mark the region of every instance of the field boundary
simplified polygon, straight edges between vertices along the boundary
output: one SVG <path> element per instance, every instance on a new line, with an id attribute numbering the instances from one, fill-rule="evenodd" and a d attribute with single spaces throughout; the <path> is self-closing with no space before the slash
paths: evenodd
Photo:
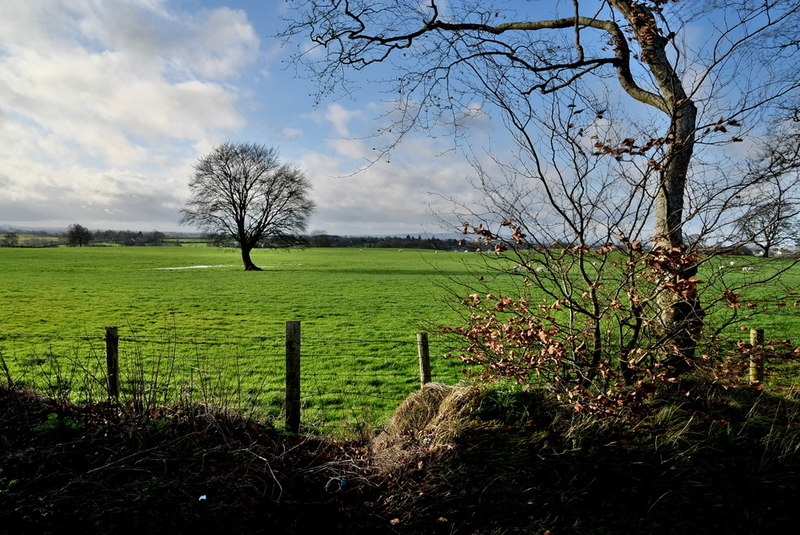
<path id="1" fill-rule="evenodd" d="M 86 404 L 108 402 L 139 411 L 157 411 L 164 406 L 198 404 L 236 412 L 252 418 L 267 420 L 293 433 L 319 431 L 325 434 L 364 434 L 373 432 L 385 422 L 393 408 L 415 389 L 434 380 L 451 383 L 459 380 L 461 364 L 457 359 L 444 359 L 452 350 L 451 340 L 430 338 L 424 331 L 407 340 L 373 340 L 301 336 L 301 321 L 288 321 L 283 337 L 239 336 L 218 340 L 191 338 L 122 336 L 117 326 L 107 326 L 103 335 L 68 336 L 39 334 L 0 336 L 0 377 L 11 387 L 22 387 L 43 393 L 57 402 Z M 211 348 L 221 351 L 216 357 L 211 355 Z M 386 358 L 387 345 L 394 356 Z"/>

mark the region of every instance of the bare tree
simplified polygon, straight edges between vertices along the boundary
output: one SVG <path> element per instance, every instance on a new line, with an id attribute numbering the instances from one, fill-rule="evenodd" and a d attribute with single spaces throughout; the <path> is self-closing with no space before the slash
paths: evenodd
<path id="1" fill-rule="evenodd" d="M 19 238 L 16 232 L 8 231 L 3 238 L 3 245 L 7 247 L 17 247 L 19 244 Z"/>
<path id="2" fill-rule="evenodd" d="M 414 126 L 459 125 L 466 109 L 479 105 L 497 110 L 516 141 L 517 151 L 511 160 L 494 160 L 494 169 L 485 169 L 476 157 L 478 184 L 490 203 L 481 215 L 496 225 L 511 218 L 516 232 L 536 241 L 566 231 L 567 241 L 582 249 L 620 234 L 626 239 L 651 241 L 662 254 L 682 254 L 678 269 L 663 272 L 656 290 L 660 347 L 667 348 L 663 359 L 678 367 L 690 362 L 704 322 L 698 292 L 666 290 L 691 285 L 698 267 L 685 236 L 690 233 L 709 236 L 726 225 L 724 215 L 753 183 L 753 176 L 734 180 L 723 172 L 724 158 L 711 154 L 711 149 L 741 141 L 748 132 L 755 131 L 765 104 L 778 101 L 797 90 L 796 57 L 800 52 L 791 42 L 800 12 L 798 0 L 675 2 L 664 0 L 609 0 L 605 2 L 578 1 L 553 3 L 553 18 L 541 17 L 541 5 L 478 1 L 447 2 L 406 2 L 398 0 L 335 0 L 300 2 L 285 35 L 305 35 L 325 51 L 303 54 L 324 92 L 351 82 L 347 74 L 391 63 L 395 70 L 385 78 L 399 97 L 392 131 L 398 133 L 387 149 Z M 693 24 L 709 36 L 698 43 L 686 31 Z M 532 208 L 546 204 L 546 213 Z"/>
<path id="3" fill-rule="evenodd" d="M 771 251 L 774 247 L 788 242 L 795 243 L 800 237 L 800 227 L 796 218 L 800 213 L 800 199 L 798 189 L 800 182 L 800 105 L 795 102 L 781 109 L 779 116 L 772 122 L 770 132 L 761 143 L 759 153 L 748 166 L 746 171 L 756 185 L 750 197 L 744 199 L 741 209 L 742 214 L 736 219 L 735 227 L 743 244 L 754 244 L 761 249 L 765 257 L 769 257 Z"/>
<path id="4" fill-rule="evenodd" d="M 218 146 L 198 161 L 189 184 L 192 194 L 182 212 L 181 223 L 194 226 L 210 234 L 227 236 L 239 243 L 245 270 L 261 270 L 251 261 L 250 252 L 263 240 L 270 239 L 286 244 L 297 243 L 315 204 L 308 198 L 309 182 L 299 169 L 279 163 L 277 150 L 262 145 L 245 143 L 225 143 Z"/>
<path id="5" fill-rule="evenodd" d="M 737 223 L 743 243 L 755 245 L 760 248 L 765 258 L 770 256 L 775 247 L 789 243 L 795 244 L 800 236 L 800 231 L 796 217 L 800 212 L 797 206 L 778 200 L 765 202 L 753 206 Z"/>
<path id="6" fill-rule="evenodd" d="M 79 224 L 73 224 L 68 227 L 67 234 L 67 243 L 71 246 L 85 246 L 90 242 L 92 235 L 90 231 L 85 227 Z"/>

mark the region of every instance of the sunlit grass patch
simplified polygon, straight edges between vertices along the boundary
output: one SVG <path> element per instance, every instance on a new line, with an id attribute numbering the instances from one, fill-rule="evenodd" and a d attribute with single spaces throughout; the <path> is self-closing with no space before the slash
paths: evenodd
<path id="1" fill-rule="evenodd" d="M 243 272 L 237 250 L 208 247 L 0 249 L 0 348 L 14 378 L 31 383 L 44 367 L 62 366 L 62 378 L 70 378 L 72 395 L 97 399 L 102 382 L 104 326 L 119 326 L 122 371 L 139 384 L 125 394 L 149 388 L 142 378 L 136 379 L 130 367 L 150 370 L 158 381 L 170 383 L 147 391 L 150 400 L 172 396 L 202 403 L 230 403 L 249 413 L 281 418 L 284 381 L 284 322 L 302 321 L 304 423 L 343 421 L 360 429 L 386 417 L 419 383 L 415 334 L 420 331 L 434 333 L 437 326 L 460 322 L 458 298 L 478 290 L 477 277 L 512 296 L 523 280 L 509 259 L 486 254 L 384 249 L 255 250 L 255 263 L 272 267 L 262 272 Z M 767 338 L 797 338 L 798 316 L 794 302 L 770 303 L 743 316 L 733 337 L 747 338 L 749 327 L 765 327 Z M 446 342 L 432 335 L 433 377 L 451 383 L 463 378 L 459 361 L 439 358 L 452 350 Z M 754 270 L 726 269 L 723 278 L 734 285 L 786 265 L 787 260 L 734 258 L 735 265 L 753 265 Z M 752 296 L 767 301 L 772 291 L 800 287 L 800 270 L 793 268 L 784 275 L 780 287 L 766 286 Z M 205 269 L 160 269 L 188 266 L 219 266 Z M 90 380 L 76 381 L 77 373 L 89 373 Z"/>

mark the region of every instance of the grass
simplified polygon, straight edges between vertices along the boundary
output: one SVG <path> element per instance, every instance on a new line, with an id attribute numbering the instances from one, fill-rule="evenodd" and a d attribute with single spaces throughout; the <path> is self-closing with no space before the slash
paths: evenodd
<path id="1" fill-rule="evenodd" d="M 287 436 L 256 422 L 209 413 L 201 409 L 164 411 L 158 414 L 127 416 L 107 404 L 88 407 L 68 406 L 56 407 L 43 398 L 0 388 L 0 533 L 149 533 L 189 534 L 236 533 L 387 533 L 388 522 L 368 509 L 354 492 L 330 493 L 325 486 L 357 452 L 346 446 L 311 439 Z M 351 490 L 356 479 L 348 474 Z"/>
<path id="2" fill-rule="evenodd" d="M 105 325 L 116 325 L 142 336 L 151 336 L 169 328 L 203 338 L 226 339 L 233 335 L 257 336 L 278 334 L 286 320 L 301 320 L 307 334 L 322 337 L 376 339 L 413 339 L 414 332 L 455 319 L 440 283 L 448 277 L 468 278 L 483 266 L 480 255 L 411 250 L 365 249 L 256 250 L 254 260 L 266 269 L 259 273 L 242 273 L 238 251 L 208 247 L 193 247 L 0 249 L 0 301 L 6 305 L 0 321 L 0 335 L 31 334 L 98 334 Z M 768 337 L 789 338 L 798 327 L 794 307 L 768 309 L 768 315 L 752 316 L 752 327 L 769 327 Z M 760 276 L 775 266 L 785 265 L 785 260 L 734 258 L 737 265 L 754 265 L 756 270 L 748 274 L 732 268 L 726 278 L 736 281 Z M 781 284 L 800 289 L 800 266 L 789 271 Z M 201 265 L 230 266 L 207 269 L 162 269 Z M 771 283 L 756 298 L 776 289 Z"/>
<path id="3" fill-rule="evenodd" d="M 757 389 L 739 388 L 725 390 L 701 381 L 685 381 L 681 388 L 665 385 L 651 404 L 649 413 L 629 418 L 604 418 L 577 412 L 556 402 L 545 392 L 503 386 L 496 388 L 454 389 L 439 402 L 422 390 L 415 397 L 415 409 L 403 416 L 411 425 L 393 422 L 377 451 L 379 464 L 389 471 L 390 493 L 403 533 L 423 532 L 438 519 L 446 519 L 447 533 L 551 533 L 574 534 L 660 533 L 790 533 L 796 526 L 800 493 L 800 405 L 795 395 L 775 397 Z M 419 413 L 433 414 L 419 426 Z M 692 396 L 681 390 L 691 386 Z"/>
<path id="4" fill-rule="evenodd" d="M 504 385 L 446 387 L 435 383 L 408 398 L 377 441 L 341 442 L 285 435 L 260 423 L 195 407 L 131 414 L 106 403 L 86 407 L 62 404 L 0 387 L 0 526 L 15 526 L 19 533 L 260 533 L 479 534 L 552 533 L 580 535 L 706 533 L 791 533 L 796 531 L 800 493 L 800 404 L 797 391 L 781 397 L 753 388 L 720 388 L 696 378 L 678 385 L 664 384 L 645 413 L 608 417 L 576 412 L 544 391 Z"/>
<path id="5" fill-rule="evenodd" d="M 269 407 L 268 414 L 274 417 L 282 399 L 266 392 L 282 389 L 284 322 L 294 320 L 302 321 L 306 417 L 309 422 L 346 420 L 348 426 L 364 427 L 364 413 L 372 412 L 369 419 L 383 417 L 418 384 L 415 333 L 455 319 L 440 283 L 448 277 L 466 276 L 476 260 L 473 255 L 406 250 L 311 249 L 286 251 L 257 250 L 253 258 L 265 271 L 243 272 L 238 252 L 220 248 L 198 247 L 6 249 L 0 250 L 0 302 L 4 304 L 0 325 L 0 349 L 8 361 L 18 363 L 32 381 L 33 364 L 63 375 L 83 366 L 102 379 L 104 326 L 119 325 L 123 379 L 130 379 L 143 368 L 160 368 L 160 379 L 173 378 L 173 390 L 190 390 L 202 398 Z M 451 382 L 461 377 L 455 363 L 434 359 L 434 377 Z M 84 389 L 71 374 L 67 379 L 74 392 Z M 225 266 L 203 269 L 163 269 L 202 265 Z M 433 354 L 438 357 L 446 350 L 433 340 Z M 356 408 L 354 396 L 364 398 Z"/>
<path id="6" fill-rule="evenodd" d="M 443 254 L 435 256 L 430 252 L 385 250 L 303 250 L 289 251 L 261 250 L 254 252 L 254 260 L 266 269 L 259 273 L 242 273 L 238 253 L 227 249 L 196 247 L 155 248 L 100 248 L 4 249 L 0 252 L 0 299 L 12 305 L 2 319 L 3 334 L 42 333 L 81 333 L 115 324 L 145 336 L 161 331 L 165 326 L 209 338 L 226 338 L 234 334 L 253 336 L 278 332 L 286 320 L 301 320 L 305 328 L 319 336 L 356 337 L 375 339 L 411 337 L 427 321 L 439 321 L 450 312 L 437 295 L 441 293 L 433 277 L 437 269 L 456 275 L 463 273 L 462 255 Z M 199 265 L 231 265 L 209 269 L 160 269 Z"/>
<path id="7" fill-rule="evenodd" d="M 445 425 L 397 435 L 403 448 L 396 459 L 376 460 L 362 441 L 354 446 L 278 435 L 268 427 L 225 414 L 211 416 L 201 408 L 161 407 L 167 396 L 264 409 L 267 419 L 280 417 L 284 321 L 303 320 L 304 428 L 335 424 L 332 433 L 365 438 L 417 384 L 414 332 L 457 318 L 447 303 L 449 277 L 469 277 L 477 270 L 489 274 L 477 255 L 388 250 L 257 251 L 257 262 L 270 269 L 248 274 L 236 267 L 178 270 L 155 268 L 239 263 L 237 254 L 222 249 L 192 248 L 0 249 L 0 348 L 14 378 L 44 379 L 40 386 L 55 401 L 19 397 L 0 386 L 0 439 L 9 446 L 0 456 L 0 523 L 26 522 L 30 531 L 113 531 L 110 527 L 192 533 L 273 529 L 321 531 L 356 533 L 659 533 L 785 533 L 796 527 L 800 482 L 800 408 L 797 389 L 724 388 L 704 382 L 663 385 L 643 417 L 597 418 L 557 403 L 547 392 L 505 385 L 477 389 L 440 415 Z M 102 383 L 104 325 L 120 325 L 125 397 L 146 409 L 130 417 L 106 403 L 79 407 L 69 403 Z M 771 304 L 763 317 L 743 318 L 745 327 L 767 327 L 767 337 L 796 338 L 796 307 Z M 785 263 L 735 259 L 757 268 L 753 273 L 733 269 L 722 275 L 731 285 Z M 764 301 L 800 280 L 795 269 L 782 281 L 747 297 Z M 451 382 L 460 378 L 456 367 L 434 359 L 434 378 Z M 329 484 L 345 479 L 348 486 L 329 490 Z M 446 348 L 434 342 L 434 356 Z"/>
<path id="8" fill-rule="evenodd" d="M 751 287 L 737 292 L 743 305 L 739 314 L 743 327 L 764 329 L 767 338 L 793 340 L 796 344 L 800 344 L 800 323 L 797 318 L 798 302 L 800 298 L 800 265 L 792 265 L 795 260 L 752 257 L 724 257 L 705 266 L 705 272 L 701 272 L 700 277 L 706 280 L 717 278 L 727 286 L 733 287 L 744 284 L 753 283 Z M 756 282 L 769 278 L 784 269 L 788 269 L 776 279 L 760 284 Z M 749 309 L 747 303 L 756 303 L 760 306 L 756 309 Z M 742 267 L 750 267 L 753 271 L 742 271 Z"/>
<path id="9" fill-rule="evenodd" d="M 150 404 L 175 396 L 236 406 L 270 418 L 277 418 L 282 404 L 284 323 L 292 319 L 302 321 L 304 422 L 308 425 L 332 424 L 360 432 L 380 421 L 418 384 L 415 333 L 459 320 L 452 306 L 454 279 L 468 280 L 477 275 L 496 275 L 501 286 L 512 281 L 485 261 L 488 255 L 396 249 L 340 249 L 256 250 L 252 256 L 263 272 L 243 272 L 237 250 L 196 246 L 190 247 L 0 248 L 0 349 L 13 377 L 32 383 L 48 378 L 44 390 L 68 392 L 73 398 L 97 396 L 96 389 L 103 384 L 103 328 L 112 324 L 120 328 L 124 394 Z M 742 326 L 767 328 L 766 338 L 797 338 L 798 320 L 795 306 L 769 306 L 765 314 L 744 318 Z M 784 265 L 786 261 L 727 257 L 737 266 L 723 273 L 731 285 Z M 433 379 L 454 382 L 461 378 L 457 363 L 436 358 L 448 351 L 442 341 L 432 337 Z M 800 269 L 794 268 L 784 277 L 783 285 L 800 287 Z M 751 298 L 763 300 L 775 287 L 774 283 Z M 170 269 L 190 266 L 224 266 L 202 269 Z M 741 272 L 740 265 L 754 265 L 754 272 Z"/>

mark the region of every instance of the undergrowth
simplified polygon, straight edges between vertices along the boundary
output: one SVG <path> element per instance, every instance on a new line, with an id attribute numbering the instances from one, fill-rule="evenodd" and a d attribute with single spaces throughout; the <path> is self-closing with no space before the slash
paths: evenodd
<path id="1" fill-rule="evenodd" d="M 342 465 L 350 467 L 351 481 L 367 470 L 367 464 L 359 461 L 364 452 L 349 445 L 286 435 L 256 422 L 227 413 L 218 413 L 201 406 L 133 412 L 106 403 L 89 406 L 68 405 L 0 386 L 0 534 L 138 533 L 316 533 L 325 532 L 382 533 L 388 522 L 364 512 L 363 494 L 372 487 L 352 484 L 345 492 L 331 492 L 329 482 L 340 474 Z"/>
<path id="2" fill-rule="evenodd" d="M 415 441 L 403 441 L 417 446 L 416 456 L 405 455 L 403 463 L 385 463 L 391 473 L 395 508 L 406 513 L 397 518 L 403 533 L 416 533 L 433 524 L 443 533 L 560 533 L 589 534 L 618 533 L 790 533 L 800 518 L 796 506 L 800 501 L 800 403 L 797 395 L 780 398 L 752 388 L 724 389 L 706 384 L 685 382 L 680 386 L 662 389 L 646 417 L 639 414 L 610 418 L 578 412 L 555 402 L 541 391 L 510 387 L 488 388 L 454 412 L 466 415 L 456 432 L 450 429 L 445 443 L 422 436 L 439 432 L 436 428 L 419 431 Z"/>
<path id="3" fill-rule="evenodd" d="M 796 389 L 777 394 L 754 387 L 723 387 L 698 378 L 665 385 L 648 401 L 647 412 L 623 412 L 612 417 L 576 411 L 544 390 L 507 384 L 447 386 L 433 383 L 406 400 L 376 440 L 341 442 L 285 435 L 265 424 L 202 406 L 163 407 L 137 411 L 106 402 L 80 407 L 0 387 L 0 533 L 146 532 L 151 533 L 275 532 L 504 534 L 753 533 L 791 533 L 800 518 L 795 504 L 800 503 L 800 392 Z"/>

